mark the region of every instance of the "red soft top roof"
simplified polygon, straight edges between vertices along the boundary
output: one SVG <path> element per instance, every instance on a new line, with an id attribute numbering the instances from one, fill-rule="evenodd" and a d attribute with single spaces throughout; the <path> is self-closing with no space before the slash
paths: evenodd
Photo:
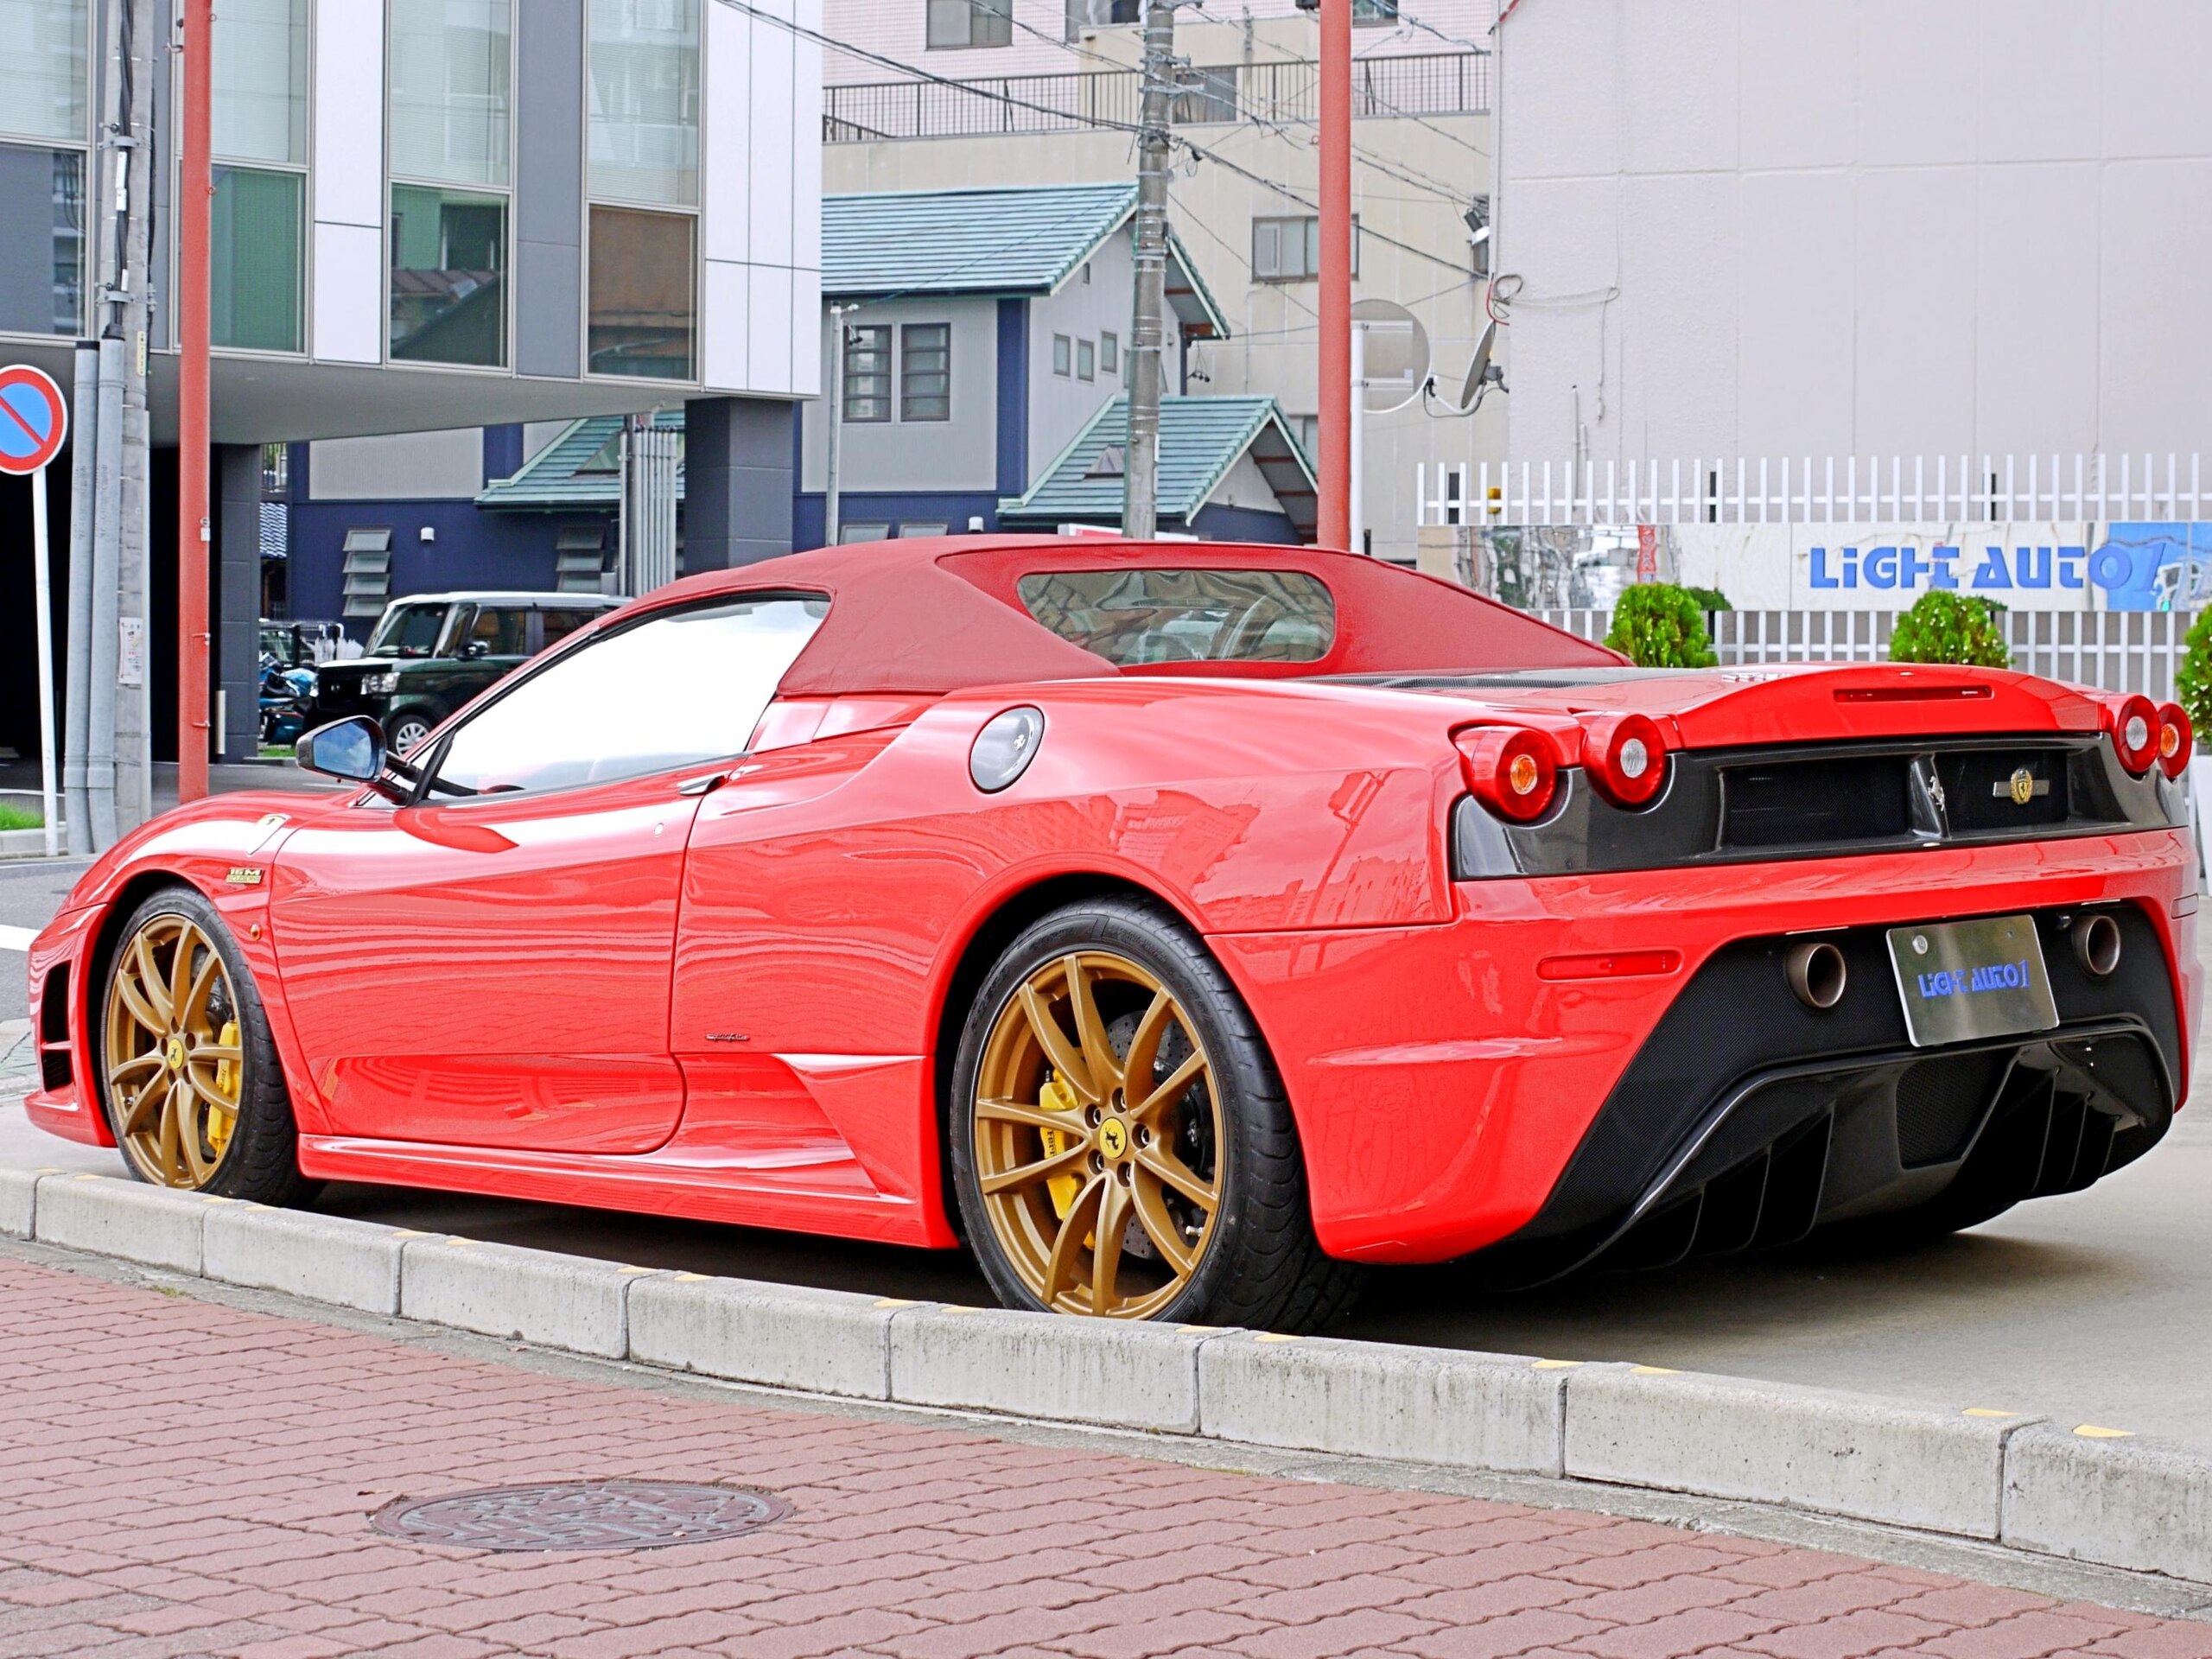
<path id="1" fill-rule="evenodd" d="M 730 592 L 790 590 L 828 594 L 830 612 L 781 683 L 784 696 L 935 695 L 976 685 L 1116 676 L 1122 670 L 1037 623 L 1021 606 L 1014 583 L 1039 569 L 1095 570 L 1135 566 L 1300 570 L 1327 584 L 1338 610 L 1336 640 L 1322 660 L 1302 664 L 1175 664 L 1154 671 L 1285 677 L 1340 674 L 1613 664 L 1617 655 L 1459 587 L 1371 559 L 1316 548 L 1204 543 L 1134 543 L 1103 538 L 969 536 L 855 544 L 818 550 L 686 578 L 652 596 L 653 607 Z"/>

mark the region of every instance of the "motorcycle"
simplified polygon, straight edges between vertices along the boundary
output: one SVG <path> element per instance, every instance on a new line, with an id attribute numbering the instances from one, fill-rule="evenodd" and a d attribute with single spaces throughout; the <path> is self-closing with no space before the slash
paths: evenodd
<path id="1" fill-rule="evenodd" d="M 286 746 L 294 742 L 306 728 L 315 698 L 315 676 L 312 667 L 284 665 L 273 652 L 264 652 L 260 659 L 261 675 L 258 696 L 260 744 L 264 747 Z"/>

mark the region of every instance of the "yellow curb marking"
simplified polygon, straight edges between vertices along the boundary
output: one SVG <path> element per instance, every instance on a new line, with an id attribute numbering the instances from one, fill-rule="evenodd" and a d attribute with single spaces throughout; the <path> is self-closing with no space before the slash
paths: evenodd
<path id="1" fill-rule="evenodd" d="M 1274 1332 L 1260 1332 L 1255 1336 L 1255 1340 L 1261 1343 L 1292 1343 L 1301 1339 L 1297 1336 L 1293 1334 Z"/>
<path id="2" fill-rule="evenodd" d="M 2134 1432 L 2089 1424 L 2081 1424 L 2072 1431 L 2078 1437 L 2097 1440 L 2134 1438 Z"/>
<path id="3" fill-rule="evenodd" d="M 2001 1420 L 2017 1417 L 2024 1414 L 2017 1411 L 1982 1408 L 1964 1408 L 1962 1414 L 1969 1418 Z"/>
<path id="4" fill-rule="evenodd" d="M 1631 1374 L 1644 1376 L 1661 1376 L 1681 1374 L 1679 1369 L 1645 1365 L 1637 1365 L 1631 1368 Z"/>
<path id="5" fill-rule="evenodd" d="M 422 1230 L 400 1229 L 395 1230 L 393 1236 L 397 1238 L 407 1238 L 429 1236 L 430 1235 Z"/>
<path id="6" fill-rule="evenodd" d="M 1531 1362 L 1532 1370 L 1550 1370 L 1580 1368 L 1585 1362 L 1567 1360 L 1539 1358 Z"/>
<path id="7" fill-rule="evenodd" d="M 918 1302 L 911 1300 L 891 1298 L 878 1299 L 874 1305 L 876 1308 L 901 1308 L 919 1306 Z"/>
<path id="8" fill-rule="evenodd" d="M 712 1276 L 692 1272 L 682 1272 L 676 1275 L 678 1282 L 700 1282 L 707 1281 Z"/>
<path id="9" fill-rule="evenodd" d="M 1217 1332 L 1222 1327 L 1203 1325 L 1186 1324 L 1177 1326 L 1178 1331 L 1182 1333 L 1200 1334 Z"/>
<path id="10" fill-rule="evenodd" d="M 648 1268 L 626 1264 L 622 1264 L 617 1270 L 622 1274 L 632 1275 L 645 1275 L 658 1271 Z"/>

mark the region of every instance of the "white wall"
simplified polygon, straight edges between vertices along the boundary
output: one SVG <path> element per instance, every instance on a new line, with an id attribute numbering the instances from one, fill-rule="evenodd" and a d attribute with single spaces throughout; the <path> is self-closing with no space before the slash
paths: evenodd
<path id="1" fill-rule="evenodd" d="M 382 436 L 317 441 L 309 446 L 308 495 L 314 500 L 474 499 L 483 484 L 483 439 L 481 429 L 473 428 Z"/>
<path id="2" fill-rule="evenodd" d="M 1077 274 L 1057 294 L 1033 301 L 1030 308 L 1029 474 L 1033 482 L 1100 409 L 1124 386 L 1134 305 L 1134 273 L 1131 230 L 1126 227 L 1103 245 L 1091 261 L 1091 281 L 1086 284 Z M 1095 347 L 1104 333 L 1116 334 L 1123 359 L 1122 372 L 1110 375 L 1095 368 L 1096 378 L 1088 382 L 1074 378 L 1073 342 L 1088 339 Z M 1179 348 L 1171 336 L 1163 347 L 1163 391 L 1172 394 L 1178 391 Z M 1071 373 L 1065 378 L 1054 374 L 1052 343 L 1056 334 L 1071 340 Z"/>
<path id="3" fill-rule="evenodd" d="M 893 326 L 894 420 L 885 423 L 845 423 L 841 456 L 841 492 L 993 491 L 996 486 L 996 304 L 991 298 L 914 299 L 868 305 L 846 320 L 850 324 Z M 898 324 L 936 322 L 951 324 L 951 420 L 907 423 L 897 419 Z M 827 395 L 802 407 L 802 489 L 818 492 L 826 486 Z M 814 339 L 821 355 L 818 372 L 827 391 L 830 369 L 831 327 L 827 315 L 818 318 Z"/>
<path id="4" fill-rule="evenodd" d="M 1521 461 L 1678 456 L 2195 452 L 2212 447 L 2212 330 L 2202 326 L 2212 237 L 2212 112 L 2196 67 L 2212 57 L 2212 10 L 2197 0 L 1579 0 L 1522 6 L 1501 28 L 1499 267 L 1508 306 L 1509 457 Z"/>

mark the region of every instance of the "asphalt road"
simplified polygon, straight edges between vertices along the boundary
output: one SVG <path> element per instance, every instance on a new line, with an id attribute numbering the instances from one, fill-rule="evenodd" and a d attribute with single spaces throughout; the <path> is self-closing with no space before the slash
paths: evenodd
<path id="1" fill-rule="evenodd" d="M 1613 1359 L 1878 1392 L 1955 1405 L 2050 1412 L 2056 1418 L 2172 1437 L 2212 1450 L 2212 1076 L 2200 1062 L 2195 1088 L 2202 1101 L 2149 1157 L 2083 1193 L 2026 1204 L 1990 1224 L 1932 1246 L 1890 1255 L 1809 1246 L 1770 1255 L 1642 1274 L 1592 1275 L 1514 1296 L 1484 1294 L 1453 1268 L 1378 1271 L 1345 1336 L 1575 1359 Z M 966 1256 L 413 1190 L 339 1185 L 324 1192 L 319 1208 L 388 1223 L 638 1263 L 929 1300 L 986 1304 L 989 1293 Z M 120 1171 L 116 1155 L 51 1139 L 30 1128 L 16 1101 L 27 1085 L 28 1045 L 5 1054 L 22 1028 L 22 955 L 0 948 L 0 1166 Z M 0 927 L 42 924 L 72 877 L 50 867 L 0 865 Z"/>

